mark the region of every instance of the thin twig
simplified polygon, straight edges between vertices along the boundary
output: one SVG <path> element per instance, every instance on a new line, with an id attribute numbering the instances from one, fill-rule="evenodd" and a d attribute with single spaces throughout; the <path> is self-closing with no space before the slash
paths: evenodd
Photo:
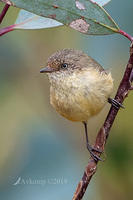
<path id="1" fill-rule="evenodd" d="M 131 88 L 132 77 L 133 71 L 133 42 L 130 47 L 130 57 L 123 77 L 116 94 L 115 98 L 118 102 L 122 104 L 124 100 L 127 96 Z M 114 108 L 116 107 L 111 106 L 110 110 L 105 121 L 103 125 L 99 131 L 97 135 L 94 147 L 100 149 L 98 150 L 104 151 L 105 145 L 107 141 L 108 135 L 109 137 L 109 132 L 112 126 L 119 109 Z M 77 187 L 76 191 L 74 195 L 73 200 L 81 200 L 93 175 L 95 174 L 97 167 L 98 162 L 96 162 L 92 157 L 89 161 L 87 166 L 84 172 L 82 179 L 79 183 Z M 96 155 L 101 156 L 101 153 L 97 152 L 96 151 Z"/>
<path id="2" fill-rule="evenodd" d="M 5 5 L 1 13 L 0 14 L 0 25 L 1 23 L 4 18 L 4 17 L 6 14 L 10 6 L 9 4 L 5 4 Z"/>
<path id="3" fill-rule="evenodd" d="M 118 32 L 119 33 L 127 38 L 132 42 L 133 41 L 133 37 L 124 31 L 120 29 Z"/>

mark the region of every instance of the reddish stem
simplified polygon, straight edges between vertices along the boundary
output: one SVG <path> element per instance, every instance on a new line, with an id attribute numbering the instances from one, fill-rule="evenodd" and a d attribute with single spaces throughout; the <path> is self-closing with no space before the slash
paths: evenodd
<path id="1" fill-rule="evenodd" d="M 15 25 L 11 25 L 7 27 L 0 29 L 0 36 L 4 35 L 5 34 L 14 30 L 14 27 L 17 25 L 13 24 Z"/>
<path id="2" fill-rule="evenodd" d="M 128 38 L 132 43 L 133 41 L 133 37 L 122 30 L 119 30 L 119 32 L 117 32 L 124 36 Z"/>
<path id="3" fill-rule="evenodd" d="M 11 5 L 6 4 L 5 5 L 0 15 L 0 25 L 2 21 L 8 10 L 10 6 Z"/>

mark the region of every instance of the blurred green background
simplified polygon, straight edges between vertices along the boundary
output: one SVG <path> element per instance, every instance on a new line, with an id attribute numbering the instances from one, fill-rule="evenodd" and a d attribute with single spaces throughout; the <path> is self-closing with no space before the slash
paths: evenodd
<path id="1" fill-rule="evenodd" d="M 88 151 L 86 150 L 84 132 L 82 124 L 68 121 L 60 116 L 49 104 L 49 85 L 48 78 L 43 74 L 39 74 L 40 66 L 45 66 L 48 56 L 58 49 L 67 48 L 76 48 L 82 50 L 97 60 L 103 66 L 111 70 L 114 80 L 115 86 L 113 96 L 115 93 L 125 68 L 129 55 L 129 41 L 120 35 L 115 34 L 108 36 L 87 36 L 77 32 L 67 27 L 58 27 L 49 29 L 29 31 L 14 31 L 1 37 L 0 42 L 0 131 L 0 199 L 5 200 L 24 200 L 28 199 L 35 200 L 58 200 L 62 199 L 65 200 L 72 199 L 73 194 L 87 164 L 89 157 Z M 133 113 L 133 94 L 132 91 L 124 103 L 125 109 L 121 110 L 118 114 L 112 129 L 110 135 L 106 148 L 106 162 L 100 162 L 97 171 L 90 184 L 85 195 L 84 200 L 90 199 L 93 200 L 116 200 L 120 199 L 122 200 L 131 199 L 133 196 L 133 127 L 132 119 Z M 117 0 L 112 0 L 105 8 L 118 24 L 121 28 L 133 36 L 133 1 Z M 103 122 L 111 105 L 107 105 L 102 112 L 88 122 L 89 138 L 93 144 L 96 134 Z M 19 9 L 14 8 L 10 8 L 1 26 L 4 27 L 14 23 Z M 0 10 L 4 4 L 0 2 Z"/>

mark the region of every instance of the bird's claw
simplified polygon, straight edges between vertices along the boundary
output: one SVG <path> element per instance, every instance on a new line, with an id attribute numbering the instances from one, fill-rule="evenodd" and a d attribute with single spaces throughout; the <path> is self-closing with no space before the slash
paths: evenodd
<path id="1" fill-rule="evenodd" d="M 100 157 L 95 154 L 95 152 L 102 153 L 102 151 L 98 149 L 91 146 L 89 145 L 91 144 L 87 144 L 87 148 L 91 156 L 96 162 L 101 161 L 103 161 Z"/>
<path id="2" fill-rule="evenodd" d="M 117 109 L 122 108 L 124 108 L 124 106 L 116 100 L 111 98 L 108 98 L 108 102 Z"/>

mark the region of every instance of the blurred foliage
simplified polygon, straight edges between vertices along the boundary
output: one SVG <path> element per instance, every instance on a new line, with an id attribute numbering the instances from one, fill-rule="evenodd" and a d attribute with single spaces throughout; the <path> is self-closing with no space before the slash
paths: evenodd
<path id="1" fill-rule="evenodd" d="M 57 114 L 55 110 L 49 105 L 49 85 L 47 77 L 39 73 L 40 66 L 45 65 L 48 56 L 58 49 L 65 48 L 76 48 L 84 51 L 94 58 L 106 68 L 112 71 L 115 85 L 113 96 L 116 91 L 128 59 L 129 41 L 118 35 L 99 37 L 88 37 L 66 27 L 59 27 L 50 29 L 31 31 L 15 31 L 1 37 L 0 54 L 0 114 L 1 127 L 0 136 L 0 199 L 4 200 L 45 199 L 49 200 L 56 199 L 71 199 L 77 184 L 83 173 L 84 168 L 87 164 L 89 155 L 85 146 L 85 138 L 83 132 L 83 126 L 79 123 L 75 123 L 68 121 Z M 124 103 L 125 109 L 121 109 L 112 128 L 106 148 L 106 162 L 99 163 L 98 170 L 91 183 L 84 198 L 86 200 L 89 198 L 93 200 L 101 199 L 118 200 L 118 199 L 125 200 L 133 197 L 133 175 L 132 171 L 133 159 L 133 136 L 132 132 L 133 128 L 132 120 L 133 110 L 132 108 L 133 94 L 132 91 Z M 106 7 L 107 10 L 124 30 L 133 35 L 132 23 L 133 12 L 132 14 L 133 2 L 127 2 L 121 0 L 121 6 L 118 1 L 111 1 Z M 103 122 L 109 109 L 110 105 L 107 105 L 103 111 L 97 116 L 89 120 L 88 124 L 90 141 L 94 141 L 96 134 Z M 3 27 L 13 23 L 18 12 L 17 8 L 10 8 L 8 13 L 3 22 Z M 21 178 L 21 184 L 13 185 L 19 178 Z M 35 180 L 41 182 L 37 184 Z M 0 4 L 1 8 L 4 4 Z M 118 9 L 119 5 L 122 9 Z"/>

